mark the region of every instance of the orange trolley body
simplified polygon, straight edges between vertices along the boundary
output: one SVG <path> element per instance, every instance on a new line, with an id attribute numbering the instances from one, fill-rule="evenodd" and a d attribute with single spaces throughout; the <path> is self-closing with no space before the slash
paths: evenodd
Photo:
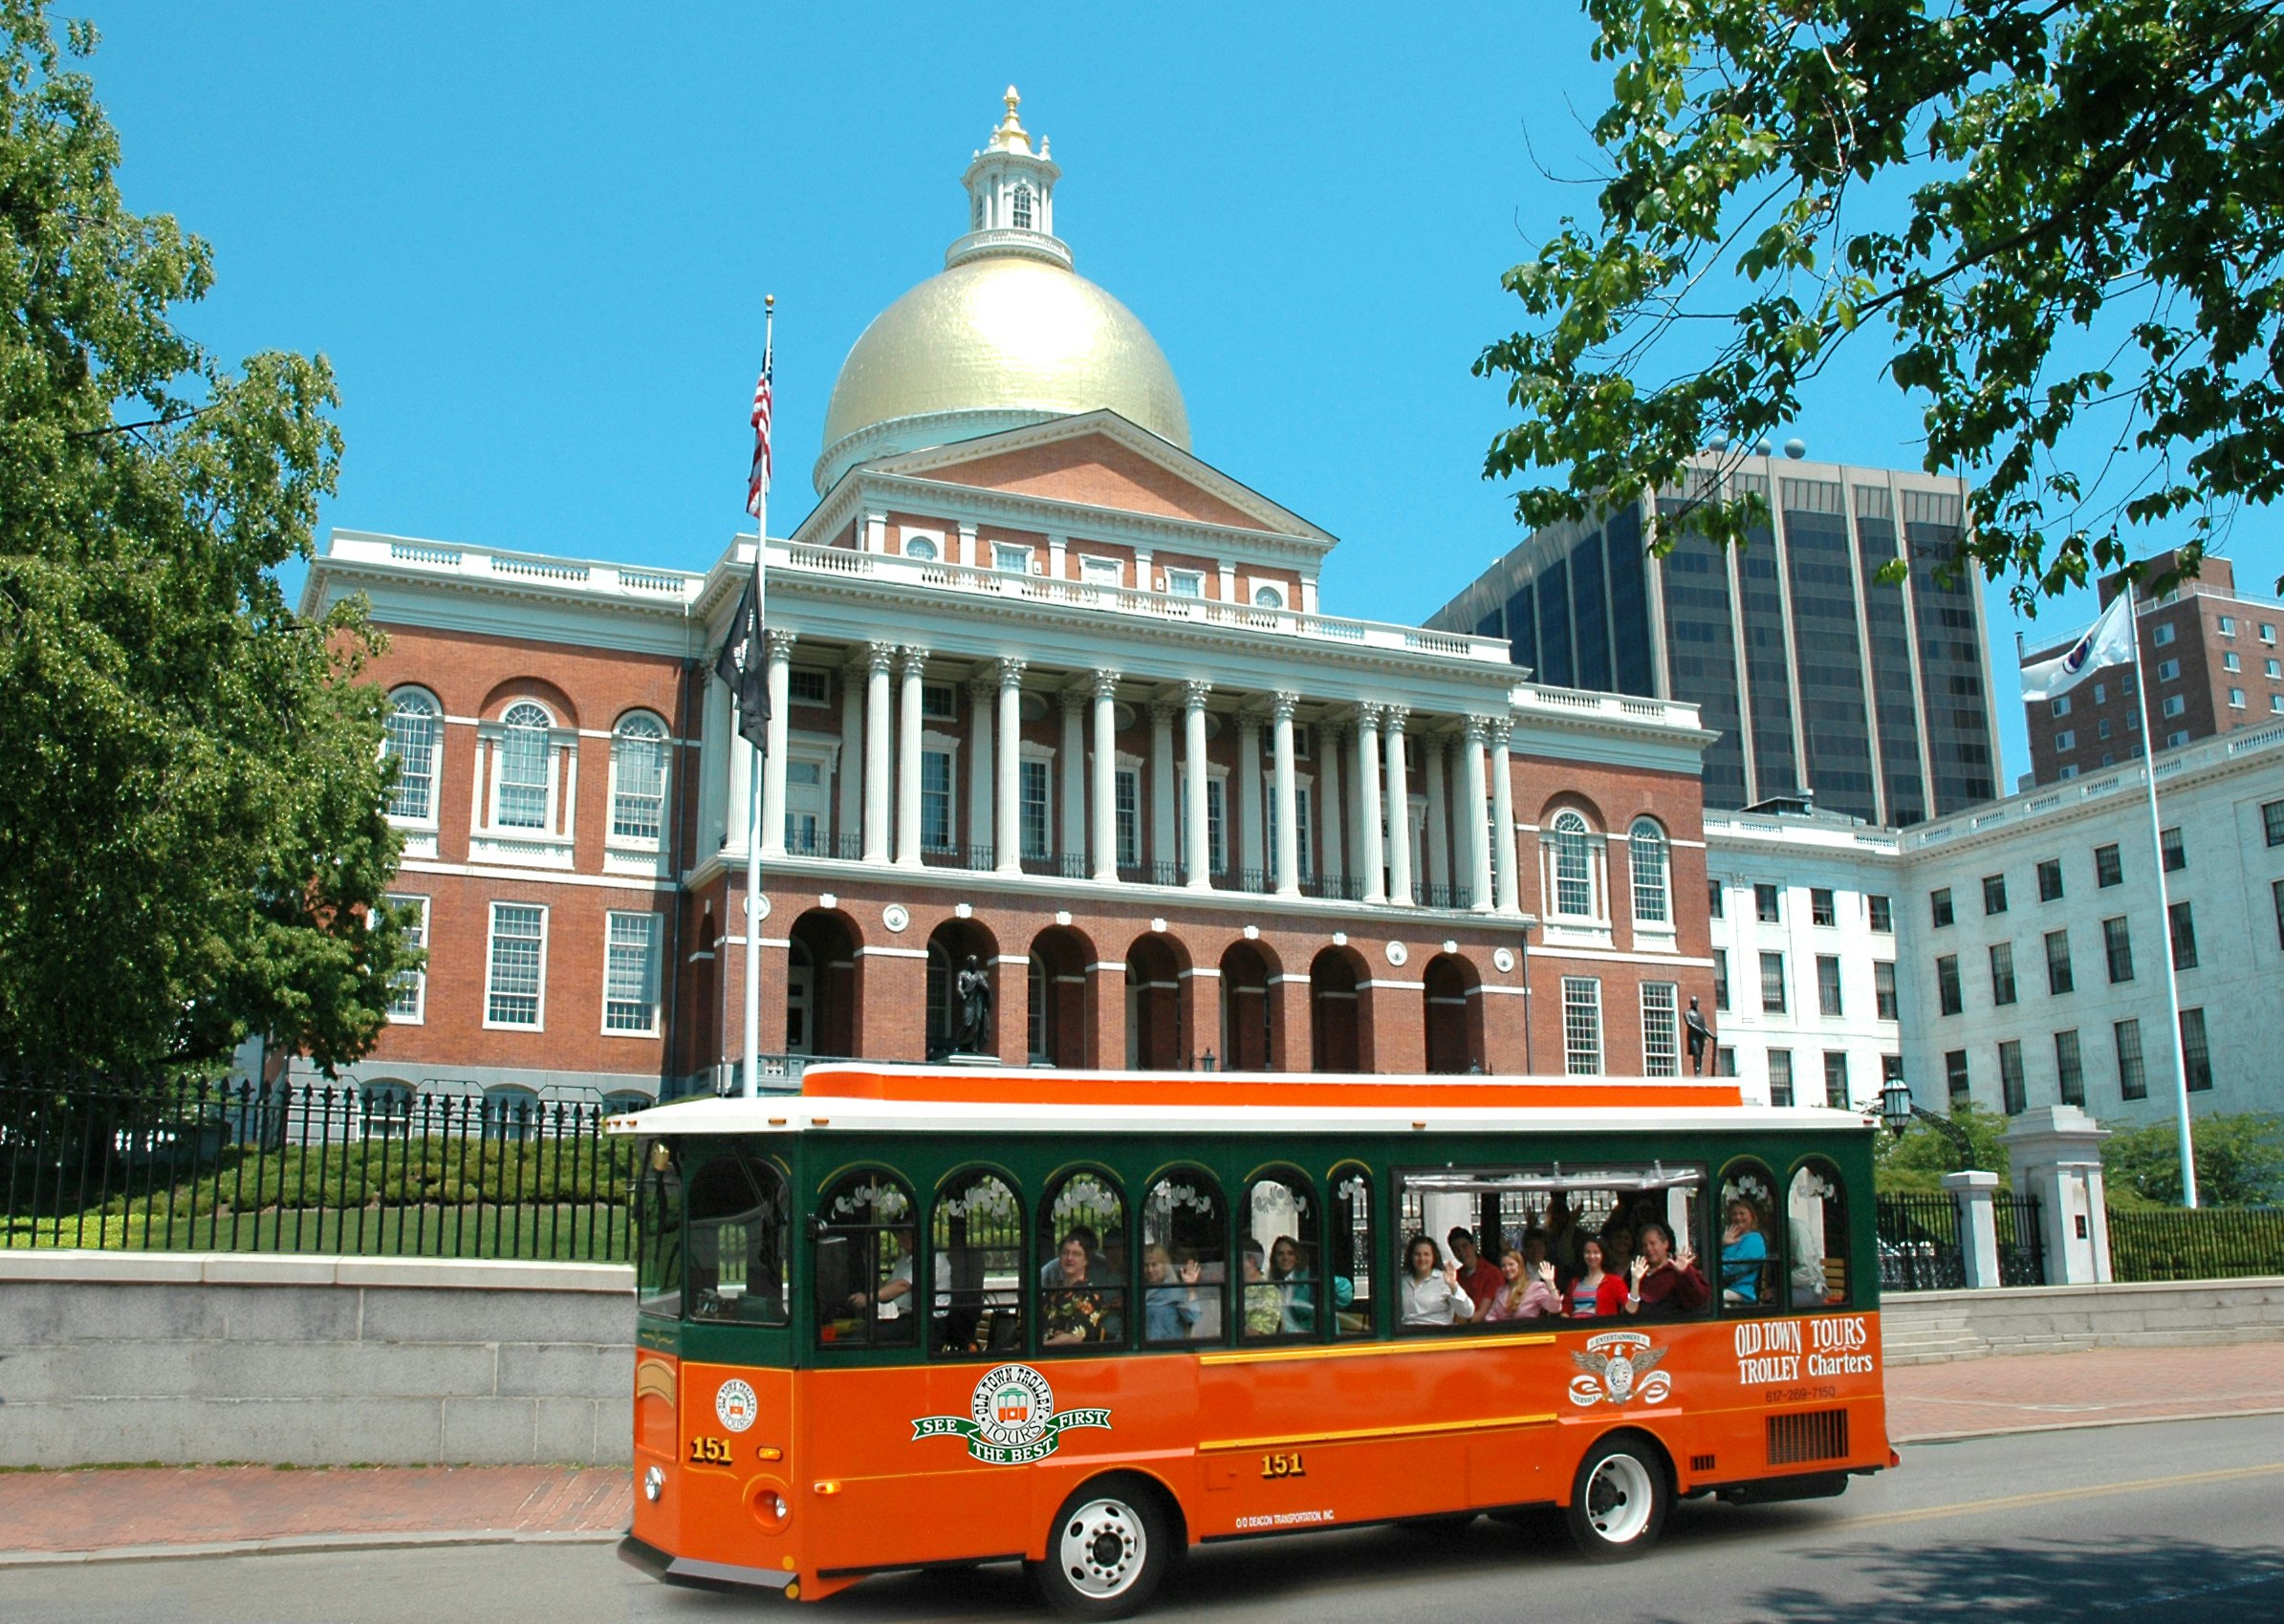
<path id="1" fill-rule="evenodd" d="M 670 1582 L 757 1587 L 813 1600 L 884 1569 L 1024 1558 L 1066 1612 L 1113 1617 L 1141 1605 L 1167 1556 L 1193 1543 L 1534 1505 L 1565 1506 L 1591 1555 L 1627 1556 L 1649 1544 L 1674 1496 L 1783 1499 L 1839 1493 L 1849 1477 L 1893 1464 L 1884 1427 L 1867 1128 L 1838 1111 L 1742 1109 L 1730 1083 L 1177 1077 L 851 1068 L 812 1069 L 800 1096 L 676 1103 L 612 1123 L 642 1140 L 646 1178 L 734 1143 L 751 1167 L 783 1172 L 787 1243 L 744 1282 L 746 1311 L 776 1290 L 775 1324 L 713 1324 L 689 1310 L 691 1280 L 663 1280 L 672 1202 L 642 1203 L 645 1302 L 634 1386 L 635 1516 L 621 1555 Z M 1052 1216 L 1018 1255 L 1024 1337 L 971 1352 L 913 1322 L 908 1344 L 855 1347 L 811 1288 L 827 1272 L 819 1196 L 858 1176 L 911 1185 L 910 1234 L 947 1233 L 925 1202 L 978 1166 L 1030 1203 L 1080 1161 L 1141 1188 L 1152 1171 L 1180 1163 L 1186 1194 L 1216 1167 L 1294 1169 L 1278 1177 L 1312 1192 L 1340 1174 L 1377 1214 L 1345 1267 L 1381 1284 L 1366 1311 L 1310 1309 L 1301 1332 L 1249 1341 L 1234 1280 L 1222 1288 L 1229 1321 L 1215 1343 L 1159 1352 L 1132 1326 L 1118 1348 L 1047 1346 L 1037 1330 Z M 1530 1318 L 1476 1329 L 1416 1331 L 1397 1324 L 1397 1225 L 1417 1187 L 1472 1203 L 1544 1202 L 1599 1178 L 1701 1230 L 1711 1300 L 1693 1317 Z M 1792 1222 L 1763 1243 L 1772 1259 L 1750 1305 L 1712 1281 L 1713 1201 L 1791 1175 Z M 937 1332 L 954 1300 L 941 1261 L 932 1283 Z M 1115 1286 L 1136 1307 L 1145 1289 L 1137 1271 Z M 1621 1508 L 1598 1526 L 1594 1496 Z"/>

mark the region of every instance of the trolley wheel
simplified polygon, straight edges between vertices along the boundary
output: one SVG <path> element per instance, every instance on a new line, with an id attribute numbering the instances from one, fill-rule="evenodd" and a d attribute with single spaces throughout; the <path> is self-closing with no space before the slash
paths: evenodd
<path id="1" fill-rule="evenodd" d="M 1671 1491 L 1664 1464 L 1645 1444 L 1623 1437 L 1602 1440 L 1590 1450 L 1578 1467 L 1567 1513 L 1568 1533 L 1579 1552 L 1591 1562 L 1627 1561 L 1643 1553 L 1657 1541 L 1671 1504 Z"/>
<path id="2" fill-rule="evenodd" d="M 1109 1479 L 1087 1483 L 1067 1499 L 1049 1531 L 1044 1560 L 1027 1565 L 1044 1602 L 1064 1618 L 1117 1619 L 1132 1615 L 1145 1607 L 1170 1564 L 1172 1536 L 1157 1492 L 1130 1479 Z"/>

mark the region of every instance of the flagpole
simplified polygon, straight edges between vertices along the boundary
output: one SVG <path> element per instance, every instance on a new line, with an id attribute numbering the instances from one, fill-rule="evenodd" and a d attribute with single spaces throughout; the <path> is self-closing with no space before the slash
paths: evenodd
<path id="1" fill-rule="evenodd" d="M 2150 692 L 2143 675 L 2137 611 L 2128 609 L 2136 685 L 2135 704 L 2143 711 L 2144 778 L 2153 855 L 2161 901 L 2159 923 L 2165 972 L 2171 1034 L 2176 1065 L 2176 1097 L 2179 1153 L 2185 1208 L 2197 1209 L 2199 1201 L 2195 1173 L 2185 1038 L 2183 1034 L 2177 971 L 2171 940 L 2169 897 L 2155 779 L 2155 723 L 2150 721 L 2146 702 Z M 2137 590 L 2130 580 L 2122 588 L 2129 596 Z"/>
<path id="2" fill-rule="evenodd" d="M 760 999 L 761 846 L 762 777 L 767 769 L 766 753 L 756 748 L 749 775 L 747 821 L 743 1075 L 740 1093 L 750 1098 L 758 1094 Z M 766 548 L 768 480 L 762 480 L 757 496 L 756 528 L 752 584 L 757 620 L 766 623 L 763 595 Z M 765 294 L 765 343 L 764 377 L 769 375 L 773 344 L 773 294 Z M 766 648 L 750 649 L 748 658 L 767 660 Z"/>

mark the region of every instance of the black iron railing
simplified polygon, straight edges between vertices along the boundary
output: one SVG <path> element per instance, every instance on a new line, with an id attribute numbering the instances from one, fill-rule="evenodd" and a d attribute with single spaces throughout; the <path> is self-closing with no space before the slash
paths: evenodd
<path id="1" fill-rule="evenodd" d="M 1947 1194 L 1896 1194 L 1878 1197 L 1874 1205 L 1882 1291 L 1965 1288 L 1966 1279 L 1958 1212 L 1952 1197 Z"/>
<path id="2" fill-rule="evenodd" d="M 2284 1208 L 2215 1208 L 2121 1211 L 2113 1206 L 2107 1214 L 2113 1277 L 2119 1282 L 2193 1280 L 2284 1274 Z"/>
<path id="3" fill-rule="evenodd" d="M 2007 1287 L 2045 1285 L 2046 1279 L 2040 1203 L 2035 1196 L 2000 1192 L 1993 1197 L 1993 1213 L 2000 1270 L 2000 1284 Z"/>

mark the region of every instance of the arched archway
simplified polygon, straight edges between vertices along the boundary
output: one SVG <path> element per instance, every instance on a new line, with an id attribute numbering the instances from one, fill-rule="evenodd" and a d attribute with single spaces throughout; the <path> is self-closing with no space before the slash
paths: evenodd
<path id="1" fill-rule="evenodd" d="M 951 919 L 938 925 L 929 937 L 927 947 L 925 1050 L 928 1060 L 939 1060 L 955 1051 L 992 1055 L 1000 1054 L 1001 1019 L 1007 1014 L 997 939 L 986 926 L 972 920 Z M 981 1034 L 964 1049 L 959 1048 L 961 1014 L 955 980 L 971 957 L 986 974 L 990 993 L 989 1012 Z"/>
<path id="2" fill-rule="evenodd" d="M 1190 1043 L 1192 1035 L 1183 1018 L 1185 1000 L 1184 973 L 1189 968 L 1187 955 L 1179 942 L 1164 933 L 1152 932 L 1138 938 L 1126 951 L 1126 979 L 1128 1048 L 1127 1064 L 1133 1069 L 1148 1071 L 1188 1070 L 1191 1064 Z"/>
<path id="3" fill-rule="evenodd" d="M 1031 1060 L 1067 1069 L 1100 1064 L 1087 968 L 1097 960 L 1093 944 L 1082 933 L 1069 926 L 1054 926 L 1036 935 L 1030 952 L 1029 1049 Z"/>
<path id="4" fill-rule="evenodd" d="M 1313 1045 L 1312 1070 L 1338 1072 L 1369 1072 L 1372 1066 L 1371 1022 L 1364 963 L 1355 949 L 1331 945 L 1316 954 L 1310 967 Z"/>
<path id="5" fill-rule="evenodd" d="M 1269 955 L 1253 941 L 1239 940 L 1225 950 L 1220 963 L 1221 1000 L 1220 1045 L 1224 1071 L 1267 1071 L 1277 1063 L 1273 1037 L 1273 1007 L 1271 981 L 1275 969 Z"/>
<path id="6" fill-rule="evenodd" d="M 852 918 L 837 910 L 812 908 L 796 918 L 790 931 L 783 1052 L 810 1056 L 853 1056 L 857 1054 L 859 933 Z"/>
<path id="7" fill-rule="evenodd" d="M 1488 1069 L 1481 975 L 1472 964 L 1458 955 L 1444 952 L 1428 962 L 1423 974 L 1426 1071 L 1439 1073 L 1465 1073 Z"/>

